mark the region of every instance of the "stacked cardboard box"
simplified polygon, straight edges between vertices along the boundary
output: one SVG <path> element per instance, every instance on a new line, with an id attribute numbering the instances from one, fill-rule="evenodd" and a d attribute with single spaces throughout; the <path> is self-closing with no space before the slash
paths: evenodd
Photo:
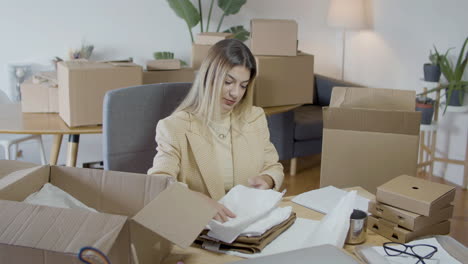
<path id="1" fill-rule="evenodd" d="M 233 38 L 233 34 L 231 33 L 206 32 L 205 33 L 201 33 L 197 35 L 194 42 L 192 46 L 192 55 L 191 59 L 192 63 L 192 68 L 196 70 L 200 68 L 201 64 L 205 58 L 208 54 L 209 49 L 215 44 L 220 41 L 226 39 Z"/>
<path id="2" fill-rule="evenodd" d="M 454 206 L 450 204 L 454 200 L 455 192 L 455 188 L 450 186 L 432 182 L 406 175 L 402 175 L 378 187 L 376 197 L 377 202 L 373 201 L 369 202 L 369 212 L 373 214 L 369 218 L 368 227 L 373 231 L 395 242 L 406 243 L 420 236 L 449 234 L 450 228 L 450 224 L 449 220 L 452 215 Z"/>
<path id="3" fill-rule="evenodd" d="M 142 70 L 141 66 L 131 63 L 113 63 L 86 61 L 68 61 L 58 63 L 57 73 L 58 79 L 59 114 L 68 126 L 72 127 L 79 126 L 96 125 L 102 123 L 103 99 L 106 92 L 114 89 L 142 85 Z"/>
<path id="4" fill-rule="evenodd" d="M 21 84 L 21 98 L 22 112 L 43 113 L 59 113 L 58 104 L 58 89 L 57 85 L 56 76 L 55 77 L 55 81 L 52 81 L 33 78 L 25 81 Z"/>
<path id="5" fill-rule="evenodd" d="M 298 27 L 296 22 L 292 20 L 254 19 L 251 22 L 251 50 L 255 57 L 257 64 L 257 70 L 258 74 L 255 86 L 254 99 L 254 105 L 262 107 L 267 107 L 298 104 L 306 104 L 313 103 L 314 93 L 314 56 L 309 54 L 297 52 L 297 41 Z"/>

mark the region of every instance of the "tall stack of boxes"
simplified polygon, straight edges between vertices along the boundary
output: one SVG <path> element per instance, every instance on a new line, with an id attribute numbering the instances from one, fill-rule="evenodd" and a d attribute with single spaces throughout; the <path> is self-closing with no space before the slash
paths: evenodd
<path id="1" fill-rule="evenodd" d="M 255 57 L 258 69 L 258 74 L 255 87 L 254 100 L 254 105 L 262 107 L 266 107 L 299 104 L 308 104 L 313 103 L 314 93 L 314 57 L 315 56 L 297 51 L 298 35 L 298 26 L 296 22 L 292 20 L 254 19 L 251 22 L 251 50 Z"/>
<path id="2" fill-rule="evenodd" d="M 368 228 L 377 233 L 395 242 L 405 243 L 422 236 L 431 235 L 439 235 L 448 234 L 450 230 L 450 224 L 449 219 L 452 217 L 454 206 L 450 204 L 453 202 L 455 195 L 455 188 L 447 185 L 432 182 L 406 175 L 402 175 L 382 185 L 377 188 L 376 201 L 369 202 L 369 212 L 373 215 L 369 216 Z"/>

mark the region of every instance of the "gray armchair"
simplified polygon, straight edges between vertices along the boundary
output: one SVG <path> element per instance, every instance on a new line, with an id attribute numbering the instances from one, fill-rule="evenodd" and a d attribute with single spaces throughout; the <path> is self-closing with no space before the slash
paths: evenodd
<path id="1" fill-rule="evenodd" d="M 275 146 L 278 152 L 280 160 L 286 160 L 291 159 L 290 174 L 296 175 L 297 159 L 299 157 L 322 153 L 322 134 L 323 130 L 322 111 L 322 107 L 329 105 L 331 97 L 332 88 L 336 86 L 357 86 L 351 83 L 326 77 L 321 75 L 315 74 L 315 97 L 314 104 L 304 105 L 288 112 L 272 115 L 267 118 L 270 132 L 270 139 Z"/>
<path id="2" fill-rule="evenodd" d="M 156 125 L 158 121 L 170 115 L 180 103 L 186 95 L 190 89 L 192 83 L 164 83 L 160 84 L 154 84 L 125 88 L 114 90 L 107 92 L 104 99 L 103 114 L 103 151 L 104 169 L 109 170 L 140 173 L 146 173 L 148 169 L 152 166 L 153 159 L 156 153 L 155 132 Z"/>

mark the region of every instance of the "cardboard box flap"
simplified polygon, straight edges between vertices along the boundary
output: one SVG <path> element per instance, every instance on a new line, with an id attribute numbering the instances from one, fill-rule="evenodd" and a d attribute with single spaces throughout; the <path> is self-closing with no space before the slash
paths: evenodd
<path id="1" fill-rule="evenodd" d="M 156 233 L 175 244 L 183 248 L 189 247 L 209 221 L 213 218 L 216 213 L 216 209 L 212 207 L 196 194 L 180 184 L 174 183 L 161 193 L 136 215 L 131 219 L 144 227 Z"/>
<path id="2" fill-rule="evenodd" d="M 403 198 L 407 206 L 414 206 L 410 201 L 415 201 L 415 203 L 423 204 L 428 207 L 435 206 L 438 208 L 445 207 L 454 199 L 455 187 L 429 181 L 406 175 L 401 175 L 391 180 L 377 188 L 377 200 L 380 201 L 380 197 L 384 195 L 390 199 L 394 196 Z M 388 203 L 387 199 L 381 202 Z M 438 203 L 443 202 L 442 205 Z M 408 210 L 413 208 L 409 207 Z"/>
<path id="3" fill-rule="evenodd" d="M 388 110 L 415 111 L 415 103 L 416 95 L 415 91 L 389 89 L 373 88 L 343 87 L 333 87 L 332 93 L 330 107 L 353 108 L 360 108 L 373 109 Z"/>
<path id="4" fill-rule="evenodd" d="M 66 209 L 34 205 L 21 202 L 7 201 L 0 201 L 0 213 L 2 211 L 0 225 L 0 243 L 5 244 L 19 246 L 30 247 L 58 252 L 77 254 L 82 247 L 87 246 L 95 247 L 107 254 L 115 241 L 125 223 L 127 218 L 124 216 L 95 213 L 84 210 L 76 209 Z"/>
<path id="5" fill-rule="evenodd" d="M 140 66 L 134 63 L 128 62 L 106 62 L 86 61 L 75 60 L 73 61 L 63 61 L 58 64 L 62 64 L 66 67 L 73 70 L 79 70 L 84 69 L 82 70 L 97 69 L 107 69 L 115 67 L 140 67 Z"/>
<path id="6" fill-rule="evenodd" d="M 365 109 L 356 109 L 336 107 L 325 107 L 323 110 L 323 124 L 325 129 L 335 129 L 372 132 L 389 133 L 411 135 L 419 135 L 420 131 L 420 126 L 421 112 L 414 111 L 410 112 L 385 110 Z"/>
<path id="7" fill-rule="evenodd" d="M 0 161 L 0 199 L 16 201 L 22 201 L 30 194 L 39 190 L 49 179 L 50 166 L 38 166 L 34 164 L 17 161 Z"/>

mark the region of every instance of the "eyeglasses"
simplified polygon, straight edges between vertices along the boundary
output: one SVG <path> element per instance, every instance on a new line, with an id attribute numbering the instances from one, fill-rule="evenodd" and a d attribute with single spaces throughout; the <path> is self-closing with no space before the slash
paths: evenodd
<path id="1" fill-rule="evenodd" d="M 437 251 L 437 247 L 430 245 L 425 244 L 409 245 L 404 244 L 395 242 L 387 242 L 382 245 L 385 251 L 388 256 L 398 256 L 404 254 L 412 256 L 418 258 L 416 264 L 420 263 L 425 264 L 424 259 L 430 259 Z M 407 251 L 409 247 L 410 251 Z"/>

